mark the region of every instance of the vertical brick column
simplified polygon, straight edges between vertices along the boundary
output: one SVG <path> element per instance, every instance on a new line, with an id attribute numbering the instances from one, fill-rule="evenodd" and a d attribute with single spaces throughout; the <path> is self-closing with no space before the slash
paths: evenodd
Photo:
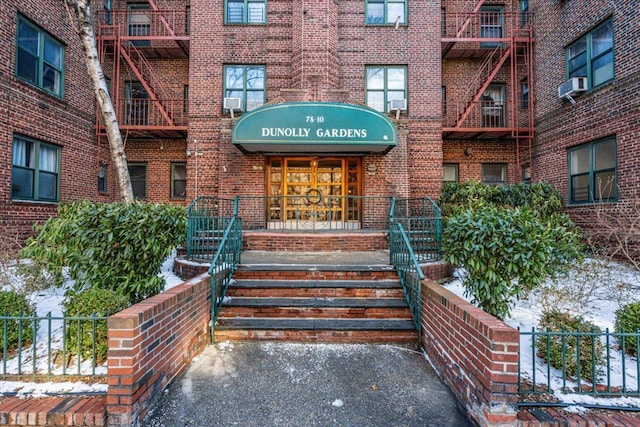
<path id="1" fill-rule="evenodd" d="M 137 424 L 153 406 L 163 389 L 173 378 L 182 373 L 192 360 L 209 342 L 210 302 L 210 283 L 208 274 L 203 274 L 165 292 L 148 299 L 110 317 L 108 321 L 109 332 L 108 369 L 107 420 L 109 426 L 128 426 Z"/>
<path id="2" fill-rule="evenodd" d="M 519 336 L 518 331 L 460 298 L 435 282 L 424 280 L 422 288 L 422 344 L 431 361 L 456 397 L 480 426 L 505 427 L 516 426 Z"/>

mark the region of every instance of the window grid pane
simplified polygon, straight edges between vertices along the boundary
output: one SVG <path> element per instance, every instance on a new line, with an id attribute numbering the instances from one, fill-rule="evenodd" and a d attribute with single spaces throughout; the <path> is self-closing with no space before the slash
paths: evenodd
<path id="1" fill-rule="evenodd" d="M 28 140 L 18 137 L 13 137 L 12 170 L 12 197 L 18 199 L 50 201 L 58 201 L 60 158 L 60 148 L 33 140 Z"/>
<path id="2" fill-rule="evenodd" d="M 569 199 L 571 203 L 585 203 L 603 201 L 617 201 L 617 180 L 616 141 L 613 137 L 606 140 L 589 143 L 569 151 L 569 175 L 570 187 Z"/>
<path id="3" fill-rule="evenodd" d="M 266 23 L 266 4 L 265 0 L 226 0 L 226 23 Z"/>
<path id="4" fill-rule="evenodd" d="M 29 23 L 23 18 L 19 16 L 18 21 L 16 71 L 18 77 L 58 96 L 62 96 L 63 90 L 63 73 L 64 51 L 63 46 L 38 28 Z"/>
<path id="5" fill-rule="evenodd" d="M 250 111 L 264 104 L 265 89 L 265 68 L 262 66 L 227 66 L 225 69 L 225 80 L 226 84 L 225 93 L 225 97 L 241 98 L 244 111 Z"/>

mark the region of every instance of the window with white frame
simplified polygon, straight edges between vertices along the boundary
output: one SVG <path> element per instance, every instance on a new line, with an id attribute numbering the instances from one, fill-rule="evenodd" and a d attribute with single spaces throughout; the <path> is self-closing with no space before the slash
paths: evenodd
<path id="1" fill-rule="evenodd" d="M 266 22 L 266 0 L 225 0 L 225 23 L 235 23 L 262 24 Z"/>
<path id="2" fill-rule="evenodd" d="M 59 200 L 61 148 L 35 139 L 14 135 L 13 139 L 11 195 L 13 200 L 24 200 L 54 202 Z"/>
<path id="3" fill-rule="evenodd" d="M 407 22 L 406 18 L 407 12 L 406 0 L 366 0 L 366 24 L 406 24 Z"/>
<path id="4" fill-rule="evenodd" d="M 263 105 L 265 101 L 265 67 L 254 65 L 228 65 L 224 67 L 225 83 L 224 96 L 230 98 L 237 98 L 241 99 L 242 111 L 250 111 Z"/>
<path id="5" fill-rule="evenodd" d="M 604 201 L 617 201 L 617 148 L 615 136 L 571 148 L 568 152 L 569 174 L 569 203 L 586 203 Z"/>
<path id="6" fill-rule="evenodd" d="M 63 45 L 38 27 L 18 14 L 16 62 L 16 76 L 21 79 L 59 97 L 63 97 L 64 77 L 64 49 Z"/>
<path id="7" fill-rule="evenodd" d="M 587 77 L 588 87 L 592 88 L 614 79 L 613 27 L 613 22 L 610 18 L 570 45 L 566 50 L 567 70 L 567 77 Z"/>
<path id="8" fill-rule="evenodd" d="M 404 66 L 366 66 L 366 104 L 377 111 L 382 112 L 390 112 L 391 100 L 398 100 L 407 99 L 407 68 Z"/>
<path id="9" fill-rule="evenodd" d="M 482 180 L 484 184 L 491 185 L 498 185 L 498 186 L 507 184 L 507 164 L 482 164 Z"/>

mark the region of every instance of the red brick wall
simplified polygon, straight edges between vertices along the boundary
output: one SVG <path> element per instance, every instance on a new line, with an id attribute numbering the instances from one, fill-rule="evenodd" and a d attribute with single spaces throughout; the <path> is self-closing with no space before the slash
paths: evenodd
<path id="1" fill-rule="evenodd" d="M 617 170 L 619 198 L 622 204 L 638 194 L 640 187 L 640 155 L 640 123 L 638 119 L 640 100 L 640 46 L 638 42 L 637 22 L 640 18 L 640 10 L 635 2 L 617 2 L 615 6 L 612 2 L 605 0 L 595 0 L 555 2 L 537 0 L 530 2 L 532 12 L 545 19 L 536 18 L 536 40 L 535 65 L 537 94 L 536 101 L 536 114 L 537 136 L 535 140 L 532 171 L 534 180 L 549 181 L 561 191 L 566 201 L 568 194 L 567 149 L 613 135 L 617 141 Z M 614 80 L 589 91 L 575 96 L 575 105 L 557 97 L 557 87 L 566 80 L 565 69 L 565 47 L 609 17 L 613 19 L 614 51 Z M 566 211 L 584 228 L 594 223 L 595 207 L 584 206 L 567 206 Z M 617 209 L 614 203 L 610 210 Z"/>
<path id="2" fill-rule="evenodd" d="M 496 427 L 516 426 L 519 336 L 518 331 L 458 297 L 438 284 L 425 279 L 422 286 L 422 345 L 430 360 L 444 381 L 471 416 L 482 427 L 489 426 Z"/>
<path id="3" fill-rule="evenodd" d="M 17 134 L 56 145 L 61 148 L 60 201 L 80 199 L 109 200 L 108 196 L 98 195 L 97 182 L 100 161 L 109 161 L 108 151 L 96 143 L 94 132 L 94 98 L 78 36 L 70 25 L 63 1 L 44 2 L 33 0 L 0 0 L 0 55 L 3 59 L 0 63 L 0 235 L 25 237 L 33 234 L 32 229 L 33 222 L 41 222 L 56 213 L 56 203 L 34 203 L 11 200 L 12 142 L 13 135 Z M 17 20 L 18 12 L 65 45 L 64 80 L 64 99 L 53 96 L 25 82 L 15 75 Z"/>
<path id="4" fill-rule="evenodd" d="M 157 401 L 163 389 L 177 376 L 183 372 L 197 354 L 210 342 L 209 331 L 210 309 L 210 282 L 208 274 L 204 274 L 133 306 L 110 317 L 108 321 L 109 348 L 108 353 L 108 381 L 107 410 L 109 426 L 128 426 L 137 424 L 153 406 Z"/>
<path id="5" fill-rule="evenodd" d="M 347 251 L 371 251 L 388 249 L 388 237 L 387 233 L 366 233 L 360 232 L 350 233 L 346 232 L 327 234 L 326 235 L 315 233 L 291 233 L 275 232 L 273 233 L 244 231 L 243 250 L 302 251 L 330 251 L 334 250 Z"/>

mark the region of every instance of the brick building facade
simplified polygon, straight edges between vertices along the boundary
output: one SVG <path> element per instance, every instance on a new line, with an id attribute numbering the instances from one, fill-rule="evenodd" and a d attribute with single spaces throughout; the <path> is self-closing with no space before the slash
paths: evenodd
<path id="1" fill-rule="evenodd" d="M 638 11 L 630 2 L 603 0 L 481 0 L 457 1 L 365 0 L 292 2 L 284 0 L 154 0 L 134 2 L 94 1 L 99 52 L 119 118 L 136 196 L 148 201 L 187 204 L 198 196 L 272 196 L 303 197 L 316 190 L 325 196 L 438 197 L 443 180 L 479 179 L 491 184 L 513 183 L 531 179 L 551 182 L 563 192 L 569 212 L 585 224 L 595 198 L 593 191 L 598 178 L 613 179 L 618 189 L 611 201 L 625 202 L 640 186 L 640 179 L 633 173 L 638 167 L 639 50 L 636 38 Z M 78 38 L 70 27 L 63 2 L 0 0 L 3 62 L 0 66 L 1 98 L 0 178 L 6 183 L 0 193 L 0 227 L 4 233 L 28 234 L 32 223 L 53 215 L 57 202 L 83 198 L 104 201 L 118 199 L 106 141 L 96 112 Z M 380 150 L 347 139 L 321 137 L 312 144 L 301 140 L 278 146 L 264 139 L 250 149 L 233 139 L 242 117 L 264 108 L 302 105 L 320 105 L 314 112 L 345 106 L 378 111 L 380 125 L 389 121 L 395 126 L 396 138 Z M 585 73 L 587 89 L 558 98 L 558 86 Z M 292 115 L 285 113 L 270 126 L 288 125 Z M 285 207 L 276 217 L 286 219 Z"/>

